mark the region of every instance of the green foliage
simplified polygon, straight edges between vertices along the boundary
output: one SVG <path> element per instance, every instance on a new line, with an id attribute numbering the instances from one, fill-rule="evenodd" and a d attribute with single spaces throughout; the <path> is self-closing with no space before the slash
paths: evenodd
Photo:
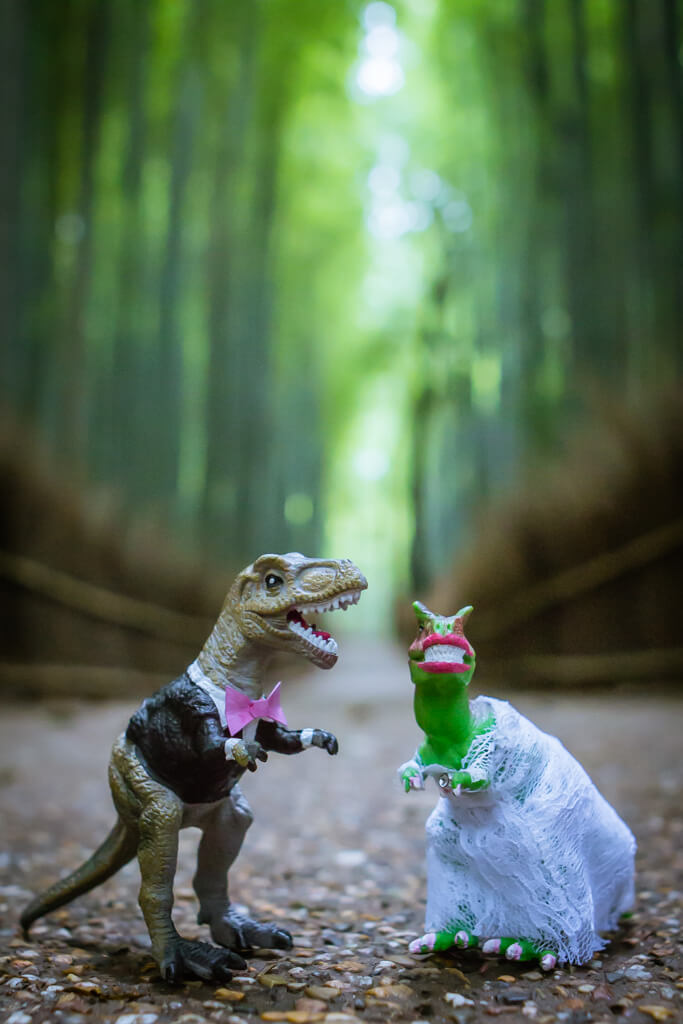
<path id="1" fill-rule="evenodd" d="M 680 371 L 682 119 L 678 12 L 673 0 L 641 4 L 617 0 L 404 0 L 391 4 L 310 0 L 71 0 L 62 4 L 37 0 L 8 7 L 2 126 L 4 140 L 1 323 L 6 336 L 2 380 L 4 399 L 41 429 L 61 459 L 124 495 L 131 510 L 175 525 L 188 542 L 236 565 L 262 550 L 346 548 L 376 579 L 365 622 L 386 621 L 397 587 L 423 587 L 464 539 L 473 516 L 537 451 L 558 446 L 588 387 L 637 393 Z"/>

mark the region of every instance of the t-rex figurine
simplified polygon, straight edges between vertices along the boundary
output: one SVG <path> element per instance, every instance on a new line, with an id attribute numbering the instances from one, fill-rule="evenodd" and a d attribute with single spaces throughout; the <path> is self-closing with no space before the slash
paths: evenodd
<path id="1" fill-rule="evenodd" d="M 339 746 L 333 734 L 319 729 L 288 730 L 275 692 L 263 699 L 264 672 L 272 655 L 282 652 L 298 653 L 320 668 L 329 669 L 338 661 L 335 639 L 307 622 L 306 617 L 355 604 L 368 583 L 350 560 L 311 559 L 292 553 L 263 555 L 236 577 L 214 628 L 195 662 L 178 678 L 145 700 L 113 747 L 108 778 L 119 819 L 105 841 L 81 867 L 33 900 L 20 916 L 25 935 L 34 921 L 101 883 L 137 855 L 141 873 L 139 900 L 152 943 L 152 951 L 165 981 L 178 982 L 187 974 L 214 981 L 230 980 L 230 969 L 245 967 L 237 951 L 257 947 L 289 948 L 292 935 L 274 924 L 261 924 L 234 911 L 228 898 L 227 873 L 239 851 L 253 815 L 237 783 L 247 768 L 253 772 L 269 751 L 292 755 L 314 745 L 336 755 Z M 208 923 L 215 945 L 184 939 L 175 929 L 171 916 L 179 829 L 192 825 L 202 829 L 194 886 L 199 902 L 198 923 Z"/>
<path id="2" fill-rule="evenodd" d="M 475 652 L 463 633 L 470 606 L 449 617 L 437 615 L 415 601 L 418 632 L 408 651 L 416 720 L 426 737 L 413 758 L 398 770 L 406 791 L 423 788 L 425 776 L 438 778 L 441 797 L 427 823 L 427 888 L 426 933 L 409 946 L 412 952 L 478 947 L 486 954 L 504 955 L 511 960 L 538 960 L 545 971 L 560 962 L 583 963 L 606 944 L 598 932 L 615 928 L 620 915 L 632 906 L 635 842 L 631 832 L 593 785 L 587 774 L 556 738 L 543 733 L 506 702 L 486 697 L 468 700 L 468 687 L 475 668 Z"/>

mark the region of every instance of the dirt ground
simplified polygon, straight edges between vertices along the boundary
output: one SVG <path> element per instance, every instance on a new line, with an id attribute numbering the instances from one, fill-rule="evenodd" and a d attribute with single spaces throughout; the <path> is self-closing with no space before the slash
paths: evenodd
<path id="1" fill-rule="evenodd" d="M 284 705 L 292 728 L 313 725 L 333 730 L 340 740 L 340 753 L 334 759 L 316 748 L 292 759 L 276 756 L 243 781 L 256 818 L 231 877 L 231 896 L 262 918 L 276 919 L 293 932 L 296 946 L 286 953 L 257 951 L 246 970 L 222 988 L 194 981 L 173 989 L 160 981 L 137 903 L 138 873 L 134 863 L 98 889 L 37 924 L 28 943 L 17 932 L 17 915 L 31 895 L 80 863 L 102 839 L 114 820 L 105 776 L 110 745 L 134 709 L 132 704 L 0 705 L 0 1011 L 11 1024 L 106 1022 L 122 1024 L 281 1021 L 339 1024 L 356 1020 L 472 1024 L 494 1017 L 534 1022 L 683 1021 L 683 968 L 680 900 L 683 887 L 683 811 L 681 806 L 683 705 L 672 697 L 634 691 L 598 695 L 504 694 L 539 725 L 561 738 L 635 832 L 638 842 L 636 914 L 592 964 L 543 974 L 527 965 L 481 959 L 476 953 L 418 957 L 408 954 L 408 942 L 422 931 L 425 890 L 423 825 L 437 798 L 435 789 L 405 796 L 396 782 L 395 767 L 411 756 L 420 737 L 410 709 L 412 693 L 403 651 L 383 646 L 346 646 L 333 673 L 317 672 L 284 689 Z M 183 832 L 176 885 L 176 921 L 187 937 L 201 936 L 191 884 L 198 832 Z"/>

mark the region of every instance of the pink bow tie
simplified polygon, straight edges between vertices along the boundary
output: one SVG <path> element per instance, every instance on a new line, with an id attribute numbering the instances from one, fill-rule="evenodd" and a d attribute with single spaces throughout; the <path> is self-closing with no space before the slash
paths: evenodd
<path id="1" fill-rule="evenodd" d="M 225 691 L 225 704 L 226 722 L 232 736 L 236 735 L 249 722 L 262 718 L 278 722 L 287 727 L 287 721 L 281 706 L 279 691 L 282 683 L 278 682 L 273 689 L 269 696 L 253 700 L 241 691 L 228 685 Z"/>

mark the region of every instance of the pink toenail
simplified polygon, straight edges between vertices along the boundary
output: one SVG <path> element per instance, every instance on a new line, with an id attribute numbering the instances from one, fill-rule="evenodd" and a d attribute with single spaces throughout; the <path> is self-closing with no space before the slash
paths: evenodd
<path id="1" fill-rule="evenodd" d="M 436 940 L 436 933 L 427 933 L 420 938 L 411 942 L 409 946 L 409 951 L 412 953 L 419 954 L 427 950 L 433 950 Z"/>
<path id="2" fill-rule="evenodd" d="M 498 938 L 488 939 L 483 945 L 482 948 L 482 952 L 486 954 L 498 954 L 500 951 L 501 940 Z"/>
<path id="3" fill-rule="evenodd" d="M 506 950 L 505 957 L 510 960 L 519 960 L 523 952 L 522 947 L 519 943 L 514 943 Z"/>
<path id="4" fill-rule="evenodd" d="M 455 944 L 460 948 L 468 949 L 469 941 L 469 937 L 465 931 L 458 931 L 455 936 Z"/>
<path id="5" fill-rule="evenodd" d="M 556 967 L 557 961 L 557 957 L 552 954 L 545 954 L 540 961 L 540 965 L 541 969 L 545 971 L 549 971 Z"/>

